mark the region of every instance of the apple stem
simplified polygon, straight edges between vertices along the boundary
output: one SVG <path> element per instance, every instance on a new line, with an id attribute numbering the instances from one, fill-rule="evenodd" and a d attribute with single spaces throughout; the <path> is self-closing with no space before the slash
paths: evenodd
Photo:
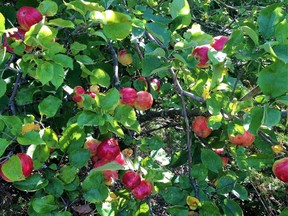
<path id="1" fill-rule="evenodd" d="M 119 75 L 119 71 L 117 54 L 112 45 L 111 41 L 107 42 L 109 43 L 109 48 L 112 55 L 113 63 L 114 79 L 115 84 L 114 82 L 115 87 L 119 90 L 121 88 L 120 84 Z"/>

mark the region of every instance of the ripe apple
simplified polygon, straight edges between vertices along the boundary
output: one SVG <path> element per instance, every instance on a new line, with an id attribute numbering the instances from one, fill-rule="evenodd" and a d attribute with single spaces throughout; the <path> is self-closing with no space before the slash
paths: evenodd
<path id="1" fill-rule="evenodd" d="M 123 152 L 120 152 L 113 161 L 123 166 L 125 163 L 125 158 L 123 154 L 121 153 Z"/>
<path id="2" fill-rule="evenodd" d="M 198 136 L 204 138 L 208 137 L 211 134 L 212 130 L 212 129 L 208 127 L 208 118 L 207 118 L 203 116 L 197 116 L 192 123 L 192 131 Z"/>
<path id="3" fill-rule="evenodd" d="M 218 51 L 222 50 L 224 46 L 229 39 L 229 37 L 225 36 L 217 36 L 213 38 L 213 43 L 211 45 L 214 49 Z"/>
<path id="4" fill-rule="evenodd" d="M 225 150 L 223 149 L 225 148 L 220 148 L 218 149 L 213 149 L 214 152 L 221 155 L 222 154 L 223 154 Z"/>
<path id="5" fill-rule="evenodd" d="M 149 181 L 145 180 L 142 180 L 140 184 L 132 190 L 132 193 L 136 199 L 143 200 L 148 196 L 151 194 L 152 190 L 152 185 Z"/>
<path id="6" fill-rule="evenodd" d="M 124 50 L 120 50 L 118 53 L 118 61 L 124 66 L 126 66 L 132 64 L 133 60 L 133 58 L 131 54 L 129 53 L 128 52 L 126 49 L 122 49 Z"/>
<path id="7" fill-rule="evenodd" d="M 130 190 L 134 189 L 135 188 L 139 185 L 140 185 L 141 181 L 141 177 L 140 176 L 137 172 L 132 171 L 128 171 L 123 175 L 122 180 L 122 182 L 125 187 L 126 188 Z"/>
<path id="8" fill-rule="evenodd" d="M 87 92 L 84 94 L 88 94 L 91 98 L 95 98 L 96 94 L 92 92 Z"/>
<path id="9" fill-rule="evenodd" d="M 221 157 L 222 163 L 224 168 L 224 166 L 226 166 L 229 160 L 229 158 L 227 157 Z"/>
<path id="10" fill-rule="evenodd" d="M 24 176 L 26 178 L 30 176 L 33 170 L 33 161 L 31 157 L 25 153 L 19 153 L 15 156 L 19 157 L 22 169 L 22 173 Z M 10 159 L 6 160 L 0 165 L 0 175 L 4 180 L 8 182 L 12 182 L 13 181 L 6 177 L 2 170 L 2 166 Z M 22 180 L 24 179 L 20 179 L 18 180 Z M 14 168 L 12 167 L 11 167 L 12 169 Z"/>
<path id="11" fill-rule="evenodd" d="M 200 62 L 197 65 L 197 67 L 201 68 L 205 68 L 209 67 L 209 64 L 207 63 L 209 60 L 208 56 L 208 52 L 212 47 L 209 45 L 203 45 L 199 46 L 196 46 L 192 53 L 192 57 L 193 56 Z"/>
<path id="12" fill-rule="evenodd" d="M 116 170 L 104 170 L 103 172 L 104 178 L 108 181 L 104 182 L 108 185 L 112 185 L 115 181 L 116 180 L 118 179 L 118 171 Z M 99 160 L 94 163 L 93 168 L 97 168 L 103 166 L 108 163 L 107 161 L 103 160 Z"/>
<path id="13" fill-rule="evenodd" d="M 82 86 L 75 86 L 73 90 L 76 95 L 79 95 L 87 93 L 86 92 Z"/>
<path id="14" fill-rule="evenodd" d="M 114 160 L 120 153 L 120 148 L 119 148 L 117 140 L 116 140 L 113 138 L 108 138 L 101 142 L 97 149 L 97 156 L 101 159 L 109 162 Z"/>
<path id="15" fill-rule="evenodd" d="M 75 102 L 82 102 L 83 101 L 83 97 L 79 94 L 75 94 L 72 96 L 72 100 Z"/>
<path id="16" fill-rule="evenodd" d="M 134 106 L 137 110 L 141 110 L 143 111 L 147 110 L 151 108 L 153 104 L 153 99 L 152 95 L 148 92 L 144 91 L 140 91 L 138 92 L 137 93 L 137 97 L 135 101 Z"/>
<path id="17" fill-rule="evenodd" d="M 155 78 L 151 80 L 150 84 L 153 89 L 157 92 L 159 92 L 161 87 L 161 84 L 159 80 Z"/>
<path id="18" fill-rule="evenodd" d="M 288 157 L 286 157 L 275 161 L 273 165 L 272 170 L 275 176 L 282 181 L 286 183 L 288 182 Z"/>
<path id="19" fill-rule="evenodd" d="M 132 106 L 133 106 L 135 101 L 137 97 L 137 91 L 135 89 L 128 87 L 122 89 L 120 90 L 120 94 L 121 100 L 120 98 L 120 103 L 125 104 Z"/>
<path id="20" fill-rule="evenodd" d="M 88 138 L 85 142 L 84 144 L 84 148 L 88 149 L 90 152 L 91 157 L 95 156 L 97 152 L 97 149 L 101 142 L 98 140 L 93 138 Z"/>
<path id="21" fill-rule="evenodd" d="M 35 8 L 27 6 L 22 6 L 18 11 L 16 17 L 17 15 L 17 20 L 19 24 L 24 30 L 28 31 L 32 25 L 33 25 L 40 22 L 41 21 L 43 17 L 41 13 Z"/>
<path id="22" fill-rule="evenodd" d="M 228 136 L 231 143 L 236 145 L 245 146 L 250 146 L 254 141 L 254 137 L 255 139 L 254 135 L 249 132 L 245 130 L 244 133 L 245 134 L 239 134 L 235 136 L 234 135 L 230 135 Z"/>
<path id="23" fill-rule="evenodd" d="M 21 40 L 23 42 L 25 38 L 25 33 L 27 32 L 20 28 L 17 28 L 17 31 L 12 34 L 10 33 L 8 33 L 8 36 L 4 36 L 3 42 L 3 46 L 6 47 L 7 51 L 11 53 L 15 52 L 14 51 L 14 48 L 10 46 L 13 42 L 17 40 Z M 30 52 L 32 49 L 32 47 L 26 45 L 25 51 L 28 52 Z"/>

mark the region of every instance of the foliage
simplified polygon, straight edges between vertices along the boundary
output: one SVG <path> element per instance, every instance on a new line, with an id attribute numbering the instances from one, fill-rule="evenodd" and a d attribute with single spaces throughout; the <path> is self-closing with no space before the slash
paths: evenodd
<path id="1" fill-rule="evenodd" d="M 14 53 L 9 53 L 4 46 L 0 46 L 0 163 L 18 152 L 26 152 L 34 159 L 34 173 L 24 180 L 6 184 L 11 184 L 20 191 L 33 192 L 27 206 L 28 215 L 71 215 L 75 213 L 96 212 L 100 215 L 148 215 L 163 210 L 170 215 L 230 215 L 243 215 L 257 207 L 255 215 L 287 215 L 287 194 L 282 194 L 288 186 L 271 176 L 273 161 L 288 155 L 287 136 L 288 74 L 288 14 L 286 1 L 219 1 L 178 0 L 160 1 L 153 0 L 129 1 L 110 0 L 92 1 L 29 0 L 13 2 L 0 1 L 0 35 L 2 39 L 17 26 L 16 13 L 23 4 L 38 8 L 45 18 L 30 28 L 22 42 L 17 41 L 10 44 L 14 49 Z M 134 149 L 133 157 L 126 156 L 126 165 L 122 166 L 107 164 L 108 170 L 118 170 L 120 178 L 128 168 L 140 172 L 142 177 L 153 183 L 153 193 L 145 200 L 135 200 L 119 180 L 113 185 L 106 185 L 102 170 L 94 169 L 88 152 L 84 147 L 85 140 L 91 136 L 101 141 L 110 137 L 117 138 L 121 150 Z M 140 111 L 126 104 L 121 104 L 119 90 L 124 87 L 134 87 L 137 91 L 146 90 L 153 94 L 154 103 L 150 110 Z M 208 50 L 209 68 L 197 68 L 198 60 L 191 55 L 196 46 L 213 43 L 213 36 L 225 35 L 230 37 L 223 50 Z M 198 137 L 191 129 L 192 120 L 197 116 L 209 117 L 208 125 L 214 131 L 206 138 Z M 243 134 L 245 129 L 255 136 L 254 144 L 247 147 L 232 145 L 229 140 L 228 135 Z M 91 85 L 99 85 L 99 91 L 94 98 L 84 93 L 82 105 L 72 100 L 74 86 L 82 86 L 88 92 Z M 126 66 L 117 63 L 117 52 L 124 49 L 133 55 L 133 63 Z M 150 87 L 150 82 L 154 77 L 161 81 L 161 87 L 159 92 Z M 281 144 L 283 151 L 278 154 L 274 153 L 271 147 Z M 222 155 L 229 158 L 228 165 L 222 166 Z M 280 201 L 272 203 L 266 196 L 278 197 Z M 139 76 L 147 80 L 148 88 L 140 83 Z M 219 155 L 212 150 L 224 147 L 224 153 Z M 32 50 L 25 52 L 25 46 L 32 46 Z M 24 132 L 25 124 L 32 127 Z M 268 191 L 272 186 L 278 190 Z M 83 208 L 74 208 L 75 203 Z"/>

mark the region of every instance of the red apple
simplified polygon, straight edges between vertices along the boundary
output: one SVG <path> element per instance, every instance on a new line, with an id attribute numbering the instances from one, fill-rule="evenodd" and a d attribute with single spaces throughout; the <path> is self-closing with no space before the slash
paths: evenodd
<path id="1" fill-rule="evenodd" d="M 224 168 L 224 166 L 226 166 L 229 160 L 229 158 L 227 157 L 221 157 L 222 163 Z"/>
<path id="2" fill-rule="evenodd" d="M 91 98 L 95 98 L 96 94 L 92 92 L 87 92 L 84 94 L 88 94 Z"/>
<path id="3" fill-rule="evenodd" d="M 13 53 L 14 49 L 14 48 L 8 45 L 12 44 L 15 40 L 19 40 L 24 41 L 26 31 L 22 30 L 24 29 L 17 28 L 17 31 L 12 34 L 9 33 L 7 38 L 5 35 L 3 41 L 3 46 L 6 47 L 7 51 L 11 53 Z M 32 49 L 32 47 L 26 45 L 25 51 L 28 52 L 30 52 Z"/>
<path id="4" fill-rule="evenodd" d="M 43 17 L 41 13 L 35 8 L 27 6 L 24 6 L 20 8 L 17 13 L 17 20 L 19 24 L 24 30 L 28 31 L 32 25 L 33 25 L 40 22 L 41 21 Z"/>
<path id="5" fill-rule="evenodd" d="M 115 182 L 114 181 L 118 179 L 118 171 L 116 170 L 104 170 L 103 173 L 104 177 L 107 181 L 106 182 L 107 185 L 111 185 Z M 98 161 L 94 163 L 93 168 L 97 168 L 103 166 L 109 162 L 102 160 L 98 160 Z"/>
<path id="6" fill-rule="evenodd" d="M 135 101 L 137 97 L 137 93 L 135 89 L 128 87 L 122 89 L 120 90 L 120 94 L 121 100 L 120 98 L 120 103 L 125 104 L 132 106 L 133 106 Z"/>
<path id="7" fill-rule="evenodd" d="M 113 138 L 107 138 L 98 146 L 97 151 L 97 156 L 101 159 L 109 162 L 114 160 L 118 155 L 120 152 L 120 148 L 119 148 L 117 140 L 116 140 Z"/>
<path id="8" fill-rule="evenodd" d="M 212 130 L 212 129 L 208 127 L 208 118 L 207 118 L 203 116 L 197 116 L 192 123 L 192 131 L 198 136 L 204 138 L 208 137 L 211 134 Z"/>
<path id="9" fill-rule="evenodd" d="M 152 185 L 149 181 L 145 180 L 142 180 L 140 184 L 132 190 L 132 193 L 136 199 L 143 200 L 148 196 L 151 194 L 152 190 Z"/>
<path id="10" fill-rule="evenodd" d="M 244 133 L 245 134 L 239 134 L 235 136 L 233 135 L 229 135 L 229 139 L 232 144 L 243 146 L 250 146 L 254 141 L 254 137 L 255 139 L 254 135 L 249 132 L 245 130 Z"/>
<path id="11" fill-rule="evenodd" d="M 224 46 L 229 39 L 229 37 L 225 36 L 217 36 L 213 38 L 213 43 L 211 45 L 214 49 L 218 51 L 222 50 Z"/>
<path id="12" fill-rule="evenodd" d="M 75 94 L 72 96 L 72 100 L 75 102 L 79 102 L 83 101 L 83 97 L 79 94 Z"/>
<path id="13" fill-rule="evenodd" d="M 203 45 L 199 46 L 196 46 L 192 53 L 192 57 L 193 56 L 200 62 L 197 65 L 197 67 L 201 68 L 205 68 L 209 67 L 208 61 L 209 61 L 208 55 L 208 51 L 212 48 L 211 47 L 210 45 Z"/>
<path id="14" fill-rule="evenodd" d="M 151 80 L 150 84 L 153 89 L 157 92 L 159 92 L 161 87 L 161 84 L 159 80 L 155 78 Z"/>
<path id="15" fill-rule="evenodd" d="M 26 178 L 30 176 L 33 170 L 33 161 L 31 157 L 25 153 L 18 153 L 17 156 L 19 157 L 22 169 L 22 173 L 24 176 Z M 8 182 L 12 182 L 13 181 L 6 177 L 2 171 L 2 167 L 9 159 L 5 161 L 0 165 L 0 175 L 4 180 Z M 10 168 L 13 169 L 13 167 Z M 22 179 L 21 179 L 19 180 L 24 180 Z"/>
<path id="16" fill-rule="evenodd" d="M 275 161 L 273 165 L 272 170 L 275 176 L 282 181 L 286 183 L 288 183 L 288 157 L 286 157 Z"/>
<path id="17" fill-rule="evenodd" d="M 90 152 L 91 157 L 96 155 L 98 146 L 99 146 L 101 142 L 99 140 L 92 138 L 88 138 L 84 144 L 84 148 L 88 149 Z"/>
<path id="18" fill-rule="evenodd" d="M 214 149 L 212 150 L 218 154 L 223 154 L 224 152 L 224 148 L 220 148 L 218 149 Z"/>
<path id="19" fill-rule="evenodd" d="M 124 66 L 126 66 L 132 64 L 133 60 L 133 58 L 131 54 L 129 53 L 128 52 L 126 49 L 122 49 L 124 50 L 120 50 L 118 53 L 118 61 Z"/>
<path id="20" fill-rule="evenodd" d="M 141 181 L 141 177 L 140 176 L 137 172 L 132 171 L 128 171 L 123 175 L 122 180 L 122 182 L 125 187 L 126 188 L 130 190 L 134 189 L 135 188 L 139 185 L 140 185 Z"/>
<path id="21" fill-rule="evenodd" d="M 125 163 L 125 159 L 124 155 L 120 152 L 113 161 L 123 166 Z"/>
<path id="22" fill-rule="evenodd" d="M 153 99 L 152 95 L 148 92 L 144 91 L 140 91 L 138 92 L 137 93 L 137 97 L 135 101 L 134 106 L 137 110 L 141 110 L 143 111 L 147 110 L 151 108 L 153 104 Z"/>
<path id="23" fill-rule="evenodd" d="M 82 86 L 76 86 L 76 88 L 75 86 L 73 90 L 76 95 L 79 95 L 87 93 L 86 92 Z"/>

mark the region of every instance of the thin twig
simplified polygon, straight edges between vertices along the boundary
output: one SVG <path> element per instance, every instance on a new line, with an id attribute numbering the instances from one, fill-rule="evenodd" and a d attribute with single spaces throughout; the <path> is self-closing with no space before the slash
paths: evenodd
<path id="1" fill-rule="evenodd" d="M 261 90 L 259 86 L 257 86 L 254 88 L 241 98 L 240 99 L 239 101 L 244 101 L 254 97 L 255 96 L 261 92 Z"/>
<path id="2" fill-rule="evenodd" d="M 233 100 L 237 85 L 241 77 L 244 73 L 244 70 L 241 70 L 241 71 L 238 75 L 233 87 L 230 98 L 230 102 Z"/>
<path id="3" fill-rule="evenodd" d="M 20 82 L 22 75 L 22 74 L 19 70 L 18 72 L 15 83 L 13 89 L 12 93 L 9 99 L 9 105 L 8 105 L 13 115 L 16 115 L 15 100 L 16 95 Z"/>
<path id="4" fill-rule="evenodd" d="M 119 75 L 117 54 L 112 45 L 111 41 L 107 42 L 109 43 L 109 48 L 112 55 L 113 63 L 114 79 L 114 83 L 115 87 L 119 90 L 120 88 L 120 84 Z"/>
<path id="5" fill-rule="evenodd" d="M 135 42 L 134 47 L 141 61 L 143 59 L 143 55 L 141 51 L 138 43 L 136 43 Z"/>

